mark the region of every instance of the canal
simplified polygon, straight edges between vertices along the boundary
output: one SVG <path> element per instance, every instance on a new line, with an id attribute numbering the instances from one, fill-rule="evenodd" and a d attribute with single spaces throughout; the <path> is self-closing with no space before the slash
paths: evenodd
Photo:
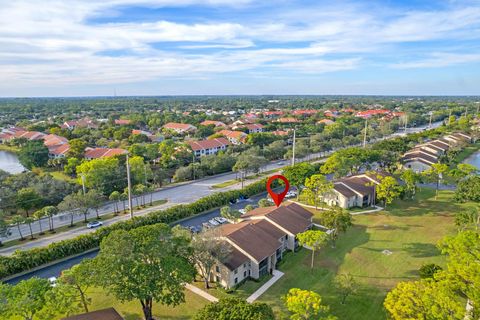
<path id="1" fill-rule="evenodd" d="M 20 173 L 24 171 L 25 169 L 19 161 L 18 157 L 14 153 L 6 151 L 0 150 L 0 170 L 2 170 L 12 174 Z"/>
<path id="2" fill-rule="evenodd" d="M 467 158 L 464 161 L 464 163 L 470 164 L 476 167 L 480 170 L 480 150 L 478 150 L 478 151 L 471 155 Z"/>

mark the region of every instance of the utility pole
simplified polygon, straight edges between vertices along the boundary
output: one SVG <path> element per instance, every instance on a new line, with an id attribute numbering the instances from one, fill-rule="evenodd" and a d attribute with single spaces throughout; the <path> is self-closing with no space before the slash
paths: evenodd
<path id="1" fill-rule="evenodd" d="M 85 175 L 83 172 L 81 175 L 82 187 L 84 197 L 86 193 L 85 179 Z"/>
<path id="2" fill-rule="evenodd" d="M 133 218 L 133 213 L 132 198 L 131 183 L 130 174 L 129 157 L 127 153 L 126 157 L 126 161 L 127 177 L 128 195 L 128 200 L 129 210 L 131 218 Z"/>
<path id="3" fill-rule="evenodd" d="M 430 112 L 429 126 L 427 127 L 430 129 L 432 125 L 432 122 L 433 112 Z"/>
<path id="4" fill-rule="evenodd" d="M 192 153 L 192 176 L 194 181 L 195 179 L 195 170 L 194 165 L 195 167 L 195 154 L 193 150 Z"/>
<path id="5" fill-rule="evenodd" d="M 363 144 L 363 148 L 366 148 L 367 132 L 367 121 L 368 121 L 366 117 L 365 122 L 365 128 L 364 135 Z"/>
<path id="6" fill-rule="evenodd" d="M 405 126 L 404 131 L 406 134 L 407 130 L 408 120 L 408 115 L 405 115 Z"/>
<path id="7" fill-rule="evenodd" d="M 295 143 L 296 137 L 296 131 L 297 130 L 293 129 L 293 138 L 292 155 L 292 166 L 296 165 L 295 164 L 295 145 L 296 141 Z"/>
<path id="8" fill-rule="evenodd" d="M 146 187 L 147 185 L 147 173 L 146 164 L 144 164 L 144 181 Z"/>

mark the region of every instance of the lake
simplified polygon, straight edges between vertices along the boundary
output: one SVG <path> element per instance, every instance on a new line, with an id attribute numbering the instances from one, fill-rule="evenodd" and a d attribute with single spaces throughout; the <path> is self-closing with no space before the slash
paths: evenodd
<path id="1" fill-rule="evenodd" d="M 4 151 L 0 150 L 0 169 L 12 174 L 23 172 L 25 169 L 20 163 L 17 156 L 13 153 L 6 151 Z"/>
<path id="2" fill-rule="evenodd" d="M 476 166 L 480 171 L 480 151 L 477 151 L 477 152 L 473 154 L 464 160 L 464 163 L 467 163 Z"/>

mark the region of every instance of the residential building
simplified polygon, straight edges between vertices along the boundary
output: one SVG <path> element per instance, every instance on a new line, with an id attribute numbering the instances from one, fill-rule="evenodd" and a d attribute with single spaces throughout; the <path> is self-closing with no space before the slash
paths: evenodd
<path id="1" fill-rule="evenodd" d="M 270 132 L 272 134 L 278 136 L 287 136 L 289 135 L 288 131 L 278 130 Z"/>
<path id="2" fill-rule="evenodd" d="M 230 143 L 228 139 L 221 137 L 223 138 L 218 138 L 206 140 L 194 141 L 191 140 L 186 142 L 192 149 L 197 157 L 200 156 L 215 154 L 220 151 L 225 151 Z"/>
<path id="3" fill-rule="evenodd" d="M 247 134 L 241 131 L 222 130 L 217 133 L 228 139 L 232 144 L 237 145 L 242 144 L 246 142 Z"/>
<path id="4" fill-rule="evenodd" d="M 254 133 L 259 133 L 264 131 L 264 126 L 261 124 L 246 124 L 244 127 L 248 129 L 248 132 L 249 134 Z"/>
<path id="5" fill-rule="evenodd" d="M 131 124 L 131 120 L 125 119 L 117 119 L 113 121 L 115 122 L 114 123 L 117 125 L 129 125 Z"/>
<path id="6" fill-rule="evenodd" d="M 85 159 L 89 160 L 101 158 L 110 157 L 126 154 L 128 153 L 128 151 L 124 149 L 118 148 L 87 148 L 85 151 Z"/>
<path id="7" fill-rule="evenodd" d="M 164 129 L 171 130 L 177 133 L 182 134 L 190 133 L 196 131 L 197 128 L 194 126 L 190 124 L 178 123 L 171 122 L 166 124 L 163 127 Z"/>
<path id="8" fill-rule="evenodd" d="M 375 173 L 370 173 L 360 174 L 340 179 L 333 182 L 334 186 L 332 192 L 331 192 L 324 196 L 322 200 L 330 206 L 338 206 L 345 209 L 356 207 L 365 207 L 374 205 L 376 196 L 376 187 L 380 182 L 379 176 L 384 176 L 389 175 L 383 172 L 377 172 Z"/>
<path id="9" fill-rule="evenodd" d="M 221 225 L 218 229 L 222 239 L 231 249 L 229 256 L 225 261 L 219 261 L 209 279 L 218 283 L 226 288 L 230 288 L 249 278 L 258 279 L 263 276 L 272 273 L 276 268 L 277 263 L 283 258 L 283 253 L 287 250 L 295 250 L 298 246 L 296 235 L 311 228 L 313 214 L 299 205 L 293 203 L 278 207 L 257 208 L 241 217 L 242 221 L 232 224 Z"/>
<path id="10" fill-rule="evenodd" d="M 297 123 L 300 121 L 295 118 L 291 117 L 284 117 L 277 119 L 276 122 L 283 123 Z"/>
<path id="11" fill-rule="evenodd" d="M 73 130 L 76 128 L 87 128 L 96 129 L 99 127 L 98 126 L 93 120 L 86 118 L 85 119 L 75 120 L 65 121 L 60 127 L 63 129 Z"/>
<path id="12" fill-rule="evenodd" d="M 284 115 L 284 112 L 282 111 L 267 111 L 263 112 L 264 117 L 270 119 L 277 118 Z"/>
<path id="13" fill-rule="evenodd" d="M 226 128 L 227 126 L 226 124 L 220 121 L 210 120 L 206 120 L 202 122 L 199 124 L 204 126 L 213 125 L 216 127 L 221 127 Z"/>
<path id="14" fill-rule="evenodd" d="M 319 124 L 323 124 L 327 126 L 328 125 L 334 124 L 335 122 L 329 119 L 323 119 L 317 122 Z"/>
<path id="15" fill-rule="evenodd" d="M 309 116 L 317 114 L 319 111 L 320 110 L 308 109 L 305 109 L 301 110 L 295 110 L 291 113 L 294 115 L 301 116 Z"/>

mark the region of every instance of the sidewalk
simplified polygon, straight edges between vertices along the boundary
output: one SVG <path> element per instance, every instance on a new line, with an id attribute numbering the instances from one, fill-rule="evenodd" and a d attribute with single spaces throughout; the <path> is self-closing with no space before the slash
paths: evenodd
<path id="1" fill-rule="evenodd" d="M 375 206 L 375 209 L 362 211 L 356 212 L 350 212 L 350 215 L 355 215 L 366 214 L 376 212 L 383 210 L 384 210 L 384 208 L 379 206 Z M 290 202 L 295 203 L 301 206 L 315 209 L 315 206 L 307 205 L 296 201 L 290 200 L 289 200 Z M 327 208 L 316 208 L 316 210 L 322 211 L 327 210 L 329 209 Z"/>
<path id="2" fill-rule="evenodd" d="M 202 297 L 211 302 L 218 302 L 219 299 L 200 289 L 195 286 L 190 284 L 186 284 L 185 287 L 192 292 Z"/>
<path id="3" fill-rule="evenodd" d="M 275 283 L 282 277 L 283 277 L 284 273 L 278 270 L 273 270 L 273 277 L 263 285 L 256 291 L 245 300 L 250 303 L 251 303 L 258 299 L 263 293 L 264 293 Z"/>

